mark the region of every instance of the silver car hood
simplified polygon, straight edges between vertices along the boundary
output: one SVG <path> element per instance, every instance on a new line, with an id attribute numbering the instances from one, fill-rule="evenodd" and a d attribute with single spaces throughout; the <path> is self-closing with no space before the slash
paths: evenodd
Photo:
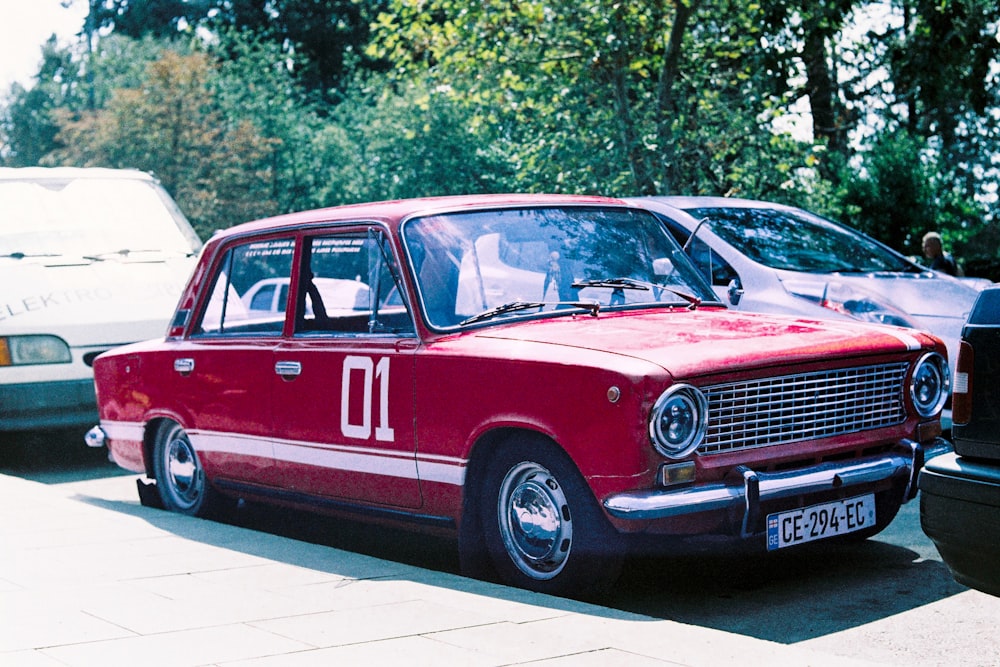
<path id="1" fill-rule="evenodd" d="M 891 273 L 839 274 L 821 275 L 775 270 L 780 280 L 787 284 L 814 282 L 818 284 L 825 283 L 841 283 L 881 298 L 908 314 L 916 324 L 943 339 L 949 349 L 949 362 L 954 363 L 962 328 L 980 291 L 979 283 L 951 277 L 929 271 L 918 273 Z"/>

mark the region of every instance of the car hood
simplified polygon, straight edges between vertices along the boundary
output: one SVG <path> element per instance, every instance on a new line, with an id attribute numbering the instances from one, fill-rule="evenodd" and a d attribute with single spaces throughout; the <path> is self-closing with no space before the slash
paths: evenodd
<path id="1" fill-rule="evenodd" d="M 881 296 L 894 306 L 916 318 L 930 320 L 944 318 L 957 319 L 964 323 L 979 293 L 978 286 L 959 279 L 943 276 L 928 271 L 923 273 L 873 273 L 857 275 L 844 274 L 830 275 L 813 275 L 790 272 L 780 272 L 782 280 L 814 280 L 818 282 L 842 282 Z"/>
<path id="2" fill-rule="evenodd" d="M 476 338 L 494 338 L 519 343 L 536 343 L 617 355 L 643 360 L 661 367 L 675 377 L 682 378 L 733 370 L 785 366 L 813 361 L 902 352 L 933 346 L 934 339 L 922 333 L 907 329 L 850 322 L 808 320 L 798 318 L 710 309 L 694 311 L 658 311 L 654 313 L 602 313 L 597 317 L 581 316 L 552 319 L 490 329 L 479 333 Z M 549 351 L 540 353 L 547 359 L 558 359 L 558 354 Z"/>
<path id="3" fill-rule="evenodd" d="M 826 283 L 838 282 L 864 291 L 878 297 L 907 314 L 916 325 L 943 339 L 948 347 L 949 359 L 953 362 L 956 357 L 962 329 L 980 291 L 986 283 L 959 279 L 928 271 L 923 273 L 885 273 L 821 275 L 804 274 L 795 272 L 778 271 L 779 278 L 788 286 L 812 282 L 819 286 Z"/>
<path id="4" fill-rule="evenodd" d="M 65 258 L 56 260 L 0 259 L 0 334 L 51 334 L 59 336 L 72 346 L 98 345 L 129 342 L 163 335 L 195 260 L 178 256 L 156 261 L 139 262 L 114 260 L 94 261 Z"/>

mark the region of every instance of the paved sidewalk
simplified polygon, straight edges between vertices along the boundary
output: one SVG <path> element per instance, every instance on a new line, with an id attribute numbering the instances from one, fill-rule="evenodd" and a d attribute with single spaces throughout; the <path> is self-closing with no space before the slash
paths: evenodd
<path id="1" fill-rule="evenodd" d="M 123 476 L 51 486 L 0 474 L 0 664 L 13 667 L 85 665 L 226 665 L 298 667 L 304 665 L 586 665 L 794 666 L 843 666 L 871 664 L 743 636 L 536 594 L 224 524 L 185 517 L 139 505 L 132 478 Z"/>

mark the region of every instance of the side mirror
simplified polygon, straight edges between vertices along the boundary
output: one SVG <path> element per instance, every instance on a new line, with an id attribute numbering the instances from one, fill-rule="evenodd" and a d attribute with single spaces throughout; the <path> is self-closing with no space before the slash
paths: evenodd
<path id="1" fill-rule="evenodd" d="M 729 301 L 733 306 L 739 305 L 744 291 L 739 278 L 734 278 L 728 283 L 727 293 Z"/>

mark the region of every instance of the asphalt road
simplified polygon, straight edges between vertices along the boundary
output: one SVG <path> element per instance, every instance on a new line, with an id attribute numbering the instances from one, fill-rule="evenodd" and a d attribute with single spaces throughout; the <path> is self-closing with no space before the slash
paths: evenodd
<path id="1" fill-rule="evenodd" d="M 754 558 L 638 559 L 629 562 L 615 592 L 601 603 L 613 608 L 880 663 L 902 665 L 1000 666 L 1000 598 L 972 591 L 954 581 L 933 545 L 920 529 L 918 501 L 906 505 L 888 529 L 876 537 L 857 544 L 823 544 Z M 305 514 L 246 505 L 231 521 L 246 527 L 443 571 L 458 572 L 454 546 L 445 540 L 432 540 L 400 531 L 371 531 L 360 525 Z M 90 450 L 83 445 L 81 432 L 0 435 L 0 472 L 52 485 L 121 476 L 123 484 L 133 484 L 131 476 L 107 462 L 104 450 Z"/>

